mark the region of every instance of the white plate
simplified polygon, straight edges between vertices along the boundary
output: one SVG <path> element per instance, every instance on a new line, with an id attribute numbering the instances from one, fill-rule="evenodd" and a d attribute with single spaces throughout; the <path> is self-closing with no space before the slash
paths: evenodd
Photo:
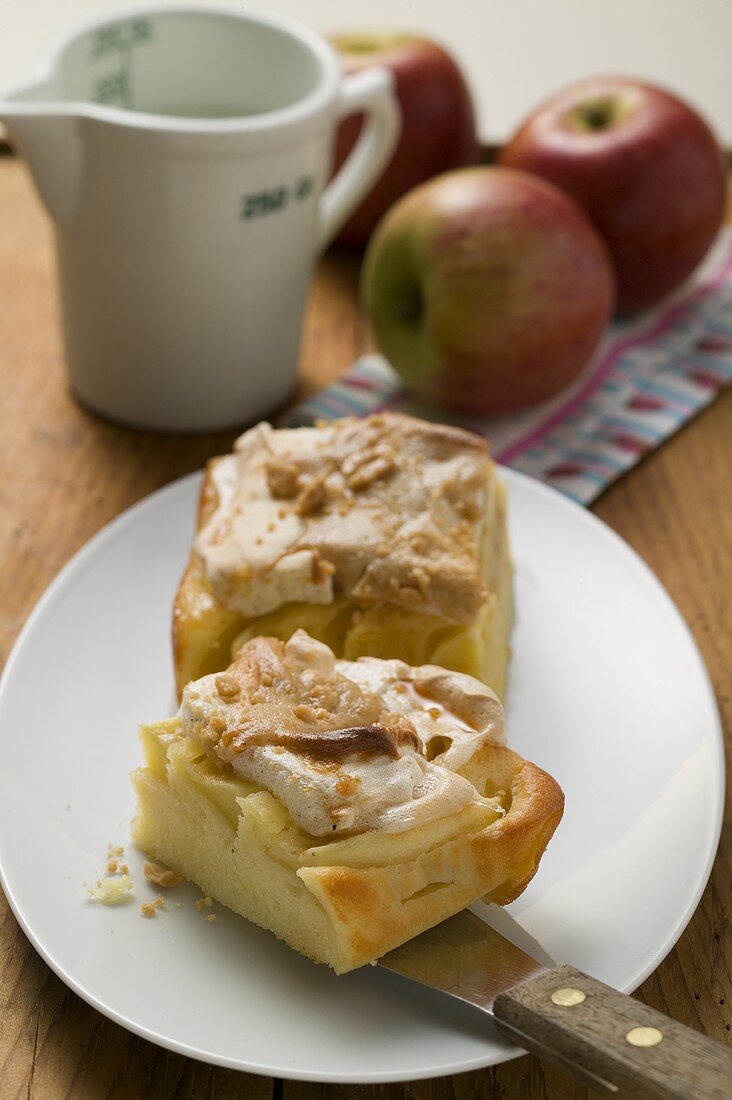
<path id="1" fill-rule="evenodd" d="M 0 691 L 0 865 L 5 890 L 13 910 L 38 951 L 71 988 L 110 1018 L 168 1048 L 218 1064 L 277 1076 L 345 1082 L 404 1080 L 460 1072 L 496 1063 L 517 1053 L 494 1035 L 480 1014 L 371 967 L 340 978 L 300 957 L 266 933 L 221 909 L 209 924 L 192 904 L 199 891 L 182 886 L 155 920 L 141 918 L 137 903 L 150 897 L 136 852 L 129 851 L 137 901 L 115 910 L 86 902 L 81 884 L 102 873 L 107 842 L 126 844 L 134 802 L 127 774 L 140 760 L 136 726 L 171 713 L 173 694 L 169 637 L 171 601 L 190 543 L 198 476 L 175 483 L 124 514 L 90 542 L 62 572 L 36 608 L 13 651 Z M 697 649 L 667 594 L 633 552 L 597 519 L 534 481 L 506 470 L 510 491 L 510 524 L 517 569 L 517 619 L 508 711 L 510 744 L 557 776 L 566 793 L 567 811 L 536 878 L 510 912 L 557 961 L 567 961 L 623 990 L 634 989 L 668 952 L 693 912 L 709 873 L 719 834 L 723 796 L 722 742 L 714 697 Z"/>

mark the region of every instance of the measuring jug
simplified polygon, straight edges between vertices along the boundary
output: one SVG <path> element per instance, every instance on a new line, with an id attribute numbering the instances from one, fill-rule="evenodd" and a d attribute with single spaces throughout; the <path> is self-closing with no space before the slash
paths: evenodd
<path id="1" fill-rule="evenodd" d="M 380 68 L 344 78 L 337 56 L 324 39 L 293 20 L 226 7 L 141 8 L 83 24 L 57 42 L 45 58 L 35 81 L 0 98 L 0 116 L 15 138 L 55 225 L 65 350 L 73 391 L 86 406 L 102 415 L 137 427 L 177 431 L 207 431 L 234 427 L 274 410 L 294 386 L 302 315 L 314 261 L 386 164 L 398 138 L 399 113 L 389 72 Z M 355 111 L 367 116 L 358 144 L 337 176 L 327 184 L 337 120 Z"/>

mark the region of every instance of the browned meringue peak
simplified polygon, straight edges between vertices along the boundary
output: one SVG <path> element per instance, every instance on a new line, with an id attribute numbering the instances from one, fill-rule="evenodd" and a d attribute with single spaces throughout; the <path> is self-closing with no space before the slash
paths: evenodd
<path id="1" fill-rule="evenodd" d="M 486 595 L 479 562 L 479 548 L 493 468 L 485 441 L 469 432 L 396 414 L 382 414 L 362 419 L 342 419 L 310 428 L 276 430 L 264 422 L 242 435 L 235 445 L 235 454 L 220 460 L 213 473 L 220 504 L 197 536 L 195 547 L 220 602 L 252 618 L 290 602 L 328 603 L 341 591 L 364 603 L 384 602 L 439 616 L 453 622 L 471 621 Z"/>
<path id="2" fill-rule="evenodd" d="M 457 812 L 480 797 L 470 782 L 454 772 L 487 741 L 499 743 L 504 739 L 502 708 L 490 689 L 471 677 L 430 666 L 412 669 L 403 662 L 364 658 L 354 662 L 336 661 L 330 649 L 299 629 L 286 644 L 271 638 L 255 638 L 245 644 L 226 673 L 208 675 L 186 686 L 179 715 L 185 733 L 204 745 L 214 761 L 271 792 L 286 806 L 294 822 L 313 836 L 376 830 L 395 833 Z"/>
<path id="3" fill-rule="evenodd" d="M 214 686 L 206 713 L 191 732 L 213 748 L 219 758 L 228 762 L 254 745 L 279 745 L 324 763 L 336 762 L 353 753 L 384 754 L 396 760 L 404 746 L 417 751 L 421 746 L 412 725 L 402 716 L 388 712 L 379 696 L 337 672 L 332 652 L 300 631 L 286 644 L 277 639 L 256 637 L 245 644 L 226 672 L 198 681 L 185 690 L 189 707 L 199 694 L 196 685 Z"/>

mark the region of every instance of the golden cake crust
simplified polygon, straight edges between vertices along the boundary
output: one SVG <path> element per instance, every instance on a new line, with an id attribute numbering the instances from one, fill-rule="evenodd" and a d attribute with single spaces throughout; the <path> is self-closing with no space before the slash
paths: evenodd
<path id="1" fill-rule="evenodd" d="M 172 636 L 174 666 L 178 696 L 181 696 L 185 684 L 207 672 L 226 667 L 229 662 L 232 642 L 241 628 L 241 615 L 221 605 L 212 589 L 199 558 L 192 551 L 176 593 L 173 609 Z M 207 464 L 199 494 L 196 527 L 199 531 L 218 506 L 218 494 L 213 476 L 216 466 L 223 460 L 219 456 Z"/>
<path id="2" fill-rule="evenodd" d="M 349 950 L 355 966 L 375 959 L 421 931 L 436 924 L 478 898 L 503 906 L 516 899 L 529 883 L 562 816 L 564 801 L 560 787 L 547 773 L 504 746 L 486 746 L 473 765 L 473 774 L 495 783 L 499 776 L 511 794 L 508 814 L 479 832 L 463 836 L 425 855 L 395 876 L 392 868 L 356 869 L 345 867 L 304 868 L 297 873 L 347 933 Z M 436 882 L 454 880 L 456 867 L 460 877 L 453 890 L 429 892 L 429 887 Z M 414 887 L 411 905 L 404 907 L 404 883 Z M 457 897 L 466 900 L 456 907 Z M 421 898 L 414 896 L 426 890 Z"/>

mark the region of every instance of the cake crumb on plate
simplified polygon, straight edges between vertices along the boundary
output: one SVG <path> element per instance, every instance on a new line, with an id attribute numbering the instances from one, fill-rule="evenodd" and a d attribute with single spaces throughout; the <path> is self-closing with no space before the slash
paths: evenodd
<path id="1" fill-rule="evenodd" d="M 165 900 L 162 896 L 158 895 L 153 901 L 140 904 L 140 911 L 143 916 L 148 918 L 156 916 L 158 910 L 165 907 Z"/>
<path id="2" fill-rule="evenodd" d="M 93 901 L 97 901 L 105 905 L 112 906 L 125 902 L 129 897 L 133 888 L 133 883 L 130 875 L 122 875 L 111 878 L 97 880 L 93 887 L 86 887 L 85 891 L 88 898 Z"/>

